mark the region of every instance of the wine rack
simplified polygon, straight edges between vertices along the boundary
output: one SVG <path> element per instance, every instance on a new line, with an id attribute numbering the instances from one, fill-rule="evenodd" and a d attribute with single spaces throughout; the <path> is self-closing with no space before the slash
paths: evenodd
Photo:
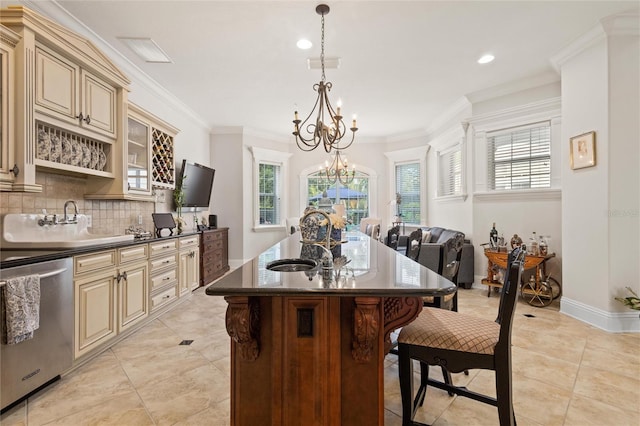
<path id="1" fill-rule="evenodd" d="M 175 171 L 174 160 L 173 137 L 159 129 L 152 128 L 152 184 L 154 187 L 175 189 Z"/>

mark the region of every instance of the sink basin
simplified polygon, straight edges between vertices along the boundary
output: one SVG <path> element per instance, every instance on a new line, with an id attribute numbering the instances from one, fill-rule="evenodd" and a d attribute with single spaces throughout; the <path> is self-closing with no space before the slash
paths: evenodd
<path id="1" fill-rule="evenodd" d="M 273 261 L 268 263 L 265 267 L 269 270 L 281 272 L 291 272 L 308 271 L 316 268 L 318 264 L 315 260 L 309 259 L 293 258 L 291 259 L 282 259 Z"/>
<path id="2" fill-rule="evenodd" d="M 90 233 L 88 228 L 89 218 L 85 215 L 77 215 L 77 223 L 71 224 L 61 224 L 40 226 L 37 221 L 44 216 L 36 214 L 6 214 L 2 221 L 1 244 L 3 249 L 67 249 L 129 241 L 133 241 L 134 235 L 107 235 Z"/>

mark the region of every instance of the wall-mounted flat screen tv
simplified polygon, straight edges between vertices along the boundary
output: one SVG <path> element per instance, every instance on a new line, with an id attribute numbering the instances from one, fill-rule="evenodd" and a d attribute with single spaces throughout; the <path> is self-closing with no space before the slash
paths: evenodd
<path id="1" fill-rule="evenodd" d="M 184 196 L 183 207 L 209 207 L 215 174 L 216 170 L 200 164 L 188 162 L 185 158 L 182 163 L 182 167 L 179 178 L 178 183 L 182 185 Z"/>

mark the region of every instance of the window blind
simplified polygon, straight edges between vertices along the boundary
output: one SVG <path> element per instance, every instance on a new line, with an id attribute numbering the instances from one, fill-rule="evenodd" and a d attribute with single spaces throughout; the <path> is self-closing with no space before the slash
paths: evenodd
<path id="1" fill-rule="evenodd" d="M 549 122 L 544 122 L 487 134 L 488 150 L 488 173 L 489 187 L 494 190 L 505 190 L 528 189 L 549 188 L 551 184 L 550 152 L 551 138 L 550 126 Z"/>
<path id="2" fill-rule="evenodd" d="M 419 224 L 421 216 L 420 205 L 420 163 L 414 163 L 400 164 L 396 165 L 396 192 L 400 194 L 402 198 L 401 203 L 397 208 L 400 214 L 402 221 L 409 224 Z"/>
<path id="3" fill-rule="evenodd" d="M 438 196 L 445 196 L 462 194 L 462 152 L 460 147 L 455 148 L 441 153 L 439 153 L 438 159 Z"/>

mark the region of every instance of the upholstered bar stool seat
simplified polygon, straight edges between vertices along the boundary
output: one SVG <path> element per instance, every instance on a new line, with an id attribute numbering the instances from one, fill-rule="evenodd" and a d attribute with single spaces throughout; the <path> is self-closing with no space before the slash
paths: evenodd
<path id="1" fill-rule="evenodd" d="M 492 354 L 499 339 L 500 325 L 496 322 L 462 314 L 457 312 L 436 308 L 424 308 L 416 320 L 402 328 L 398 338 L 398 343 L 402 343 L 420 346 L 424 346 L 466 352 Z"/>

